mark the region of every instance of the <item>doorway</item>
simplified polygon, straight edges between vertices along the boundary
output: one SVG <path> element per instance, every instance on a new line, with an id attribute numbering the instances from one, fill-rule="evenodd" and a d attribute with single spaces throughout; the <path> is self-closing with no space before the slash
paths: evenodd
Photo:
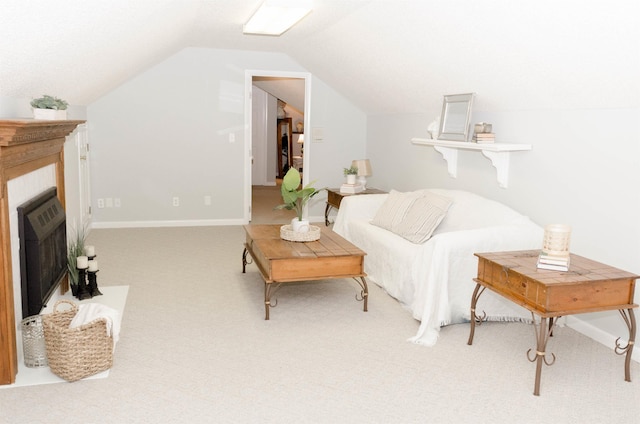
<path id="1" fill-rule="evenodd" d="M 268 71 L 245 71 L 245 144 L 246 148 L 245 163 L 245 213 L 244 220 L 248 223 L 252 221 L 252 203 L 254 183 L 277 186 L 277 178 L 283 176 L 284 167 L 296 166 L 296 168 L 308 171 L 302 173 L 303 186 L 308 183 L 310 151 L 304 137 L 305 131 L 308 133 L 310 118 L 310 94 L 311 90 L 309 73 Z M 273 109 L 271 116 L 261 113 L 254 113 L 253 97 L 254 85 L 274 98 L 292 105 L 288 116 L 278 116 L 278 108 Z M 267 145 L 267 136 L 262 140 L 254 140 L 255 137 L 261 137 L 259 130 L 257 135 L 255 130 L 264 126 L 266 120 L 273 120 L 274 129 L 270 135 L 272 145 Z M 286 140 L 281 133 L 283 125 L 278 125 L 278 120 L 281 124 L 287 120 Z M 281 121 L 277 118 L 291 118 Z M 275 152 L 269 155 L 269 148 Z M 261 173 L 254 177 L 254 172 Z M 299 111 L 297 115 L 291 111 Z"/>

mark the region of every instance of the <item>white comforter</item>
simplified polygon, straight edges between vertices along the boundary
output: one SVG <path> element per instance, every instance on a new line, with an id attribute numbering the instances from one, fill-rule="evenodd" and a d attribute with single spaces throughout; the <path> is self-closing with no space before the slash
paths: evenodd
<path id="1" fill-rule="evenodd" d="M 476 283 L 472 280 L 477 276 L 477 258 L 474 253 L 497 251 L 540 249 L 542 244 L 543 229 L 524 216 L 501 204 L 464 191 L 434 189 L 430 191 L 452 198 L 454 201 L 445 218 L 429 240 L 423 244 L 414 244 L 390 232 L 369 223 L 386 198 L 387 194 L 350 196 L 343 199 L 333 228 L 338 233 L 366 252 L 365 269 L 369 280 L 379 285 L 411 311 L 413 317 L 421 322 L 418 332 L 410 341 L 430 346 L 436 343 L 441 325 L 469 322 L 471 296 Z M 480 315 L 484 309 L 489 320 L 512 321 L 531 321 L 531 315 L 527 310 L 510 302 L 487 290 L 480 298 L 477 307 Z"/>

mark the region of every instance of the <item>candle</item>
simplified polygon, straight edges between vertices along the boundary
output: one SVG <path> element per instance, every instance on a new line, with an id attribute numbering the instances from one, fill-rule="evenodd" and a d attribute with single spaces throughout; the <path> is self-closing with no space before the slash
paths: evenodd
<path id="1" fill-rule="evenodd" d="M 89 257 L 94 256 L 95 256 L 95 247 L 91 245 L 86 245 L 84 251 L 85 251 L 85 255 Z"/>
<path id="2" fill-rule="evenodd" d="M 92 260 L 88 261 L 88 270 L 91 272 L 97 272 L 98 270 L 98 264 L 97 260 Z"/>
<path id="3" fill-rule="evenodd" d="M 78 256 L 77 258 L 76 267 L 79 269 L 86 269 L 88 266 L 88 257 L 86 256 Z"/>

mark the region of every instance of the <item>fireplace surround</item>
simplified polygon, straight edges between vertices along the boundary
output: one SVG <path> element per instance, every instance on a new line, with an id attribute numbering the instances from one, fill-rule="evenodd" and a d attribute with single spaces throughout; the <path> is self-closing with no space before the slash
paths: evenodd
<path id="1" fill-rule="evenodd" d="M 17 207 L 18 215 L 20 246 L 20 266 L 22 318 L 39 314 L 67 273 L 67 244 L 65 211 L 56 195 L 56 187 L 51 187 Z"/>
<path id="2" fill-rule="evenodd" d="M 13 288 L 11 239 L 10 228 L 10 213 L 8 201 L 8 181 L 53 164 L 55 168 L 57 195 L 59 201 L 63 208 L 65 203 L 64 164 L 64 139 L 79 125 L 85 122 L 81 120 L 53 121 L 46 121 L 27 119 L 0 120 L 0 300 L 0 384 L 14 384 L 18 368 L 16 337 L 16 324 Z M 63 292 L 68 290 L 68 282 L 64 278 L 60 286 Z"/>

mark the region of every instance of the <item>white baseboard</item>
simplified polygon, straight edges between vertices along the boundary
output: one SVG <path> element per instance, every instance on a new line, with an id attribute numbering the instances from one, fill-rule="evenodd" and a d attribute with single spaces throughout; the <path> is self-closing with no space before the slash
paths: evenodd
<path id="1" fill-rule="evenodd" d="M 618 337 L 604 331 L 574 316 L 566 316 L 566 325 L 571 328 L 604 345 L 614 350 L 615 343 Z M 632 355 L 632 360 L 640 363 L 640 349 L 634 348 Z M 627 341 L 626 336 L 620 336 L 621 340 L 623 343 Z"/>
<path id="2" fill-rule="evenodd" d="M 180 220 L 156 221 L 128 221 L 106 222 L 94 222 L 90 225 L 92 229 L 103 229 L 126 228 L 141 228 L 164 227 L 182 227 L 205 226 L 219 226 L 246 225 L 245 221 L 241 219 L 231 219 L 227 220 L 190 220 L 186 221 Z"/>

